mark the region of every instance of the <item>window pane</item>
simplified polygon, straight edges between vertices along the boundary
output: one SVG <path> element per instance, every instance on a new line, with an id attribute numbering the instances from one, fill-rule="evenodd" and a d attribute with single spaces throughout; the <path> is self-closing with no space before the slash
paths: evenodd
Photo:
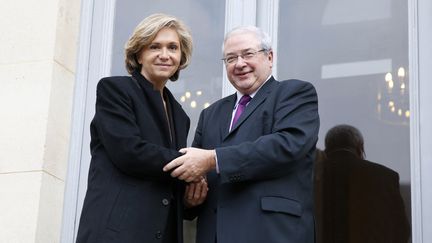
<path id="1" fill-rule="evenodd" d="M 312 82 L 318 91 L 321 126 L 318 147 L 324 149 L 324 137 L 329 128 L 342 123 L 353 125 L 363 133 L 365 143 L 366 159 L 386 166 L 399 173 L 401 190 L 405 203 L 406 213 L 410 215 L 410 152 L 409 123 L 408 36 L 408 10 L 407 1 L 401 0 L 330 0 L 326 1 L 296 0 L 280 1 L 278 52 L 278 79 L 298 78 Z"/>

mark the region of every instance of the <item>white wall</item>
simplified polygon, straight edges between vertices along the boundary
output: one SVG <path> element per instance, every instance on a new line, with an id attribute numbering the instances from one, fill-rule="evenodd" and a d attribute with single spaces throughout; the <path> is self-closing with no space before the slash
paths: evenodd
<path id="1" fill-rule="evenodd" d="M 0 213 L 0 241 L 9 243 L 20 242 L 58 242 L 60 235 L 61 216 L 63 205 L 63 194 L 66 171 L 74 78 L 75 59 L 79 14 L 79 0 L 44 0 L 40 1 L 24 0 L 3 2 L 0 11 L 0 28 L 2 32 L 0 39 L 0 125 Z"/>

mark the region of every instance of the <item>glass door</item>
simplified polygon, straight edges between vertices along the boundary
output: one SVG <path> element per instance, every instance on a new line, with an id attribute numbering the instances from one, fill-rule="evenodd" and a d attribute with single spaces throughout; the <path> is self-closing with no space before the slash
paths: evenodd
<path id="1" fill-rule="evenodd" d="M 364 1 L 346 0 L 310 1 L 298 0 L 280 1 L 278 44 L 278 76 L 280 80 L 292 78 L 304 79 L 313 83 L 318 91 L 321 124 L 318 147 L 324 150 L 324 138 L 327 131 L 336 124 L 348 124 L 356 127 L 362 132 L 365 143 L 366 159 L 385 166 L 397 172 L 400 179 L 400 190 L 409 220 L 411 211 L 410 188 L 410 131 L 409 88 L 408 69 L 409 65 L 408 40 L 408 2 L 403 0 L 368 0 Z"/>

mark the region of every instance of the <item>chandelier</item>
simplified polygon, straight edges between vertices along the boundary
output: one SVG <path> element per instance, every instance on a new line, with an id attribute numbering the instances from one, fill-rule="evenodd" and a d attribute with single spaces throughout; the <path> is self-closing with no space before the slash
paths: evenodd
<path id="1" fill-rule="evenodd" d="M 377 112 L 380 120 L 384 121 L 388 123 L 395 124 L 409 125 L 410 110 L 409 109 L 409 84 L 406 79 L 407 75 L 405 70 L 403 67 L 399 67 L 395 75 L 390 72 L 386 73 L 384 77 L 384 81 L 379 82 L 379 88 L 377 96 Z"/>

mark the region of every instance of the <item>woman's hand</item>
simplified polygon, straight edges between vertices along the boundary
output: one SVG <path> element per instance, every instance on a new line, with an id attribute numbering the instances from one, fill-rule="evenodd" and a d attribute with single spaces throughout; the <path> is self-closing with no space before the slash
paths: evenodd
<path id="1" fill-rule="evenodd" d="M 208 186 L 207 181 L 205 177 L 200 177 L 200 179 L 196 181 L 191 182 L 186 185 L 186 188 L 184 196 L 184 204 L 186 208 L 189 208 L 197 206 L 201 204 L 205 201 L 207 194 L 208 190 Z"/>

